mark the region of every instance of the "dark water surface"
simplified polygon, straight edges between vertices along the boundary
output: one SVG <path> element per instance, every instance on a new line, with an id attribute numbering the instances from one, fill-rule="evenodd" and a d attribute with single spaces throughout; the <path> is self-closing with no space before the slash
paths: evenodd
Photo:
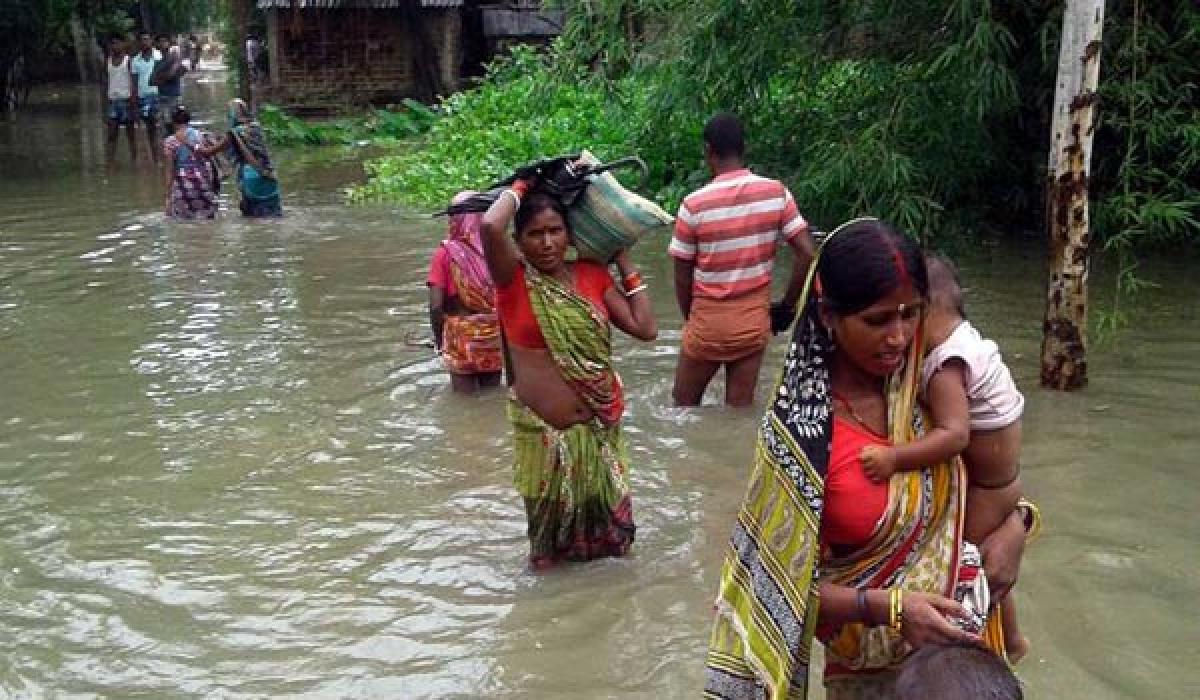
<path id="1" fill-rule="evenodd" d="M 0 643 L 0 695 L 8 697 L 293 698 L 696 698 L 722 552 L 747 475 L 758 412 L 668 408 L 670 381 L 680 338 L 662 240 L 638 249 L 664 330 L 654 345 L 619 341 L 617 362 L 628 387 L 639 545 L 628 559 L 578 565 L 538 578 L 525 572 L 524 514 L 512 488 L 502 394 L 456 398 L 427 347 L 424 271 L 441 226 L 402 209 L 343 206 L 337 189 L 358 172 L 343 151 L 279 152 L 287 218 L 248 224 L 226 207 L 215 224 L 164 222 L 160 175 L 131 170 L 123 143 L 115 171 L 104 168 L 101 102 L 92 90 L 69 87 L 40 93 L 26 112 L 0 125 Z M 963 260 L 971 305 L 981 327 L 1000 341 L 1029 399 L 1025 475 L 1048 520 L 1047 533 L 1028 553 L 1018 597 L 1033 651 L 1020 670 L 1032 698 L 1193 698 L 1199 696 L 1200 490 L 1197 428 L 1200 289 L 1188 263 L 1160 264 L 1146 273 L 1169 286 L 1149 293 L 1133 333 L 1093 354 L 1091 389 L 1070 396 L 1036 390 L 1042 273 L 1036 242 L 983 247 Z M 223 76 L 214 72 L 188 84 L 188 102 L 211 120 L 225 92 Z M 774 348 L 763 385 L 774 381 L 782 342 Z"/>

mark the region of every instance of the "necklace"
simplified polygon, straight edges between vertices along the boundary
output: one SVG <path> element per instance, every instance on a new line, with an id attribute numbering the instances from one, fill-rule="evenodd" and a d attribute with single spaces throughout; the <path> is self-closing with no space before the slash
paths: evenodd
<path id="1" fill-rule="evenodd" d="M 851 419 L 852 419 L 867 431 L 874 435 L 879 435 L 871 425 L 866 421 L 862 417 L 857 411 L 854 406 L 842 393 L 836 392 L 831 392 L 832 396 L 844 409 Z"/>

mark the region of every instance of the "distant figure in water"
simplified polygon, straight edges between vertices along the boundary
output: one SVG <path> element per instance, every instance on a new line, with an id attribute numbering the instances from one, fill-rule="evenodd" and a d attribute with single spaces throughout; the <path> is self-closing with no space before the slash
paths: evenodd
<path id="1" fill-rule="evenodd" d="M 483 214 L 476 212 L 451 215 L 446 239 L 434 251 L 428 276 L 430 323 L 436 345 L 450 374 L 452 390 L 462 393 L 472 393 L 482 388 L 499 386 L 503 364 L 499 323 L 496 311 L 495 288 L 483 254 L 481 231 Z M 463 191 L 453 199 L 455 204 L 475 193 Z"/>
<path id="2" fill-rule="evenodd" d="M 189 64 L 189 69 L 193 72 L 197 70 L 200 60 L 200 44 L 198 39 L 194 33 L 188 36 L 186 47 Z"/>
<path id="3" fill-rule="evenodd" d="M 894 700 L 1023 700 L 1024 696 L 1020 683 L 1008 666 L 995 654 L 979 647 L 967 645 L 935 646 L 923 647 L 912 654 L 903 664 L 897 677 Z"/>
<path id="4" fill-rule="evenodd" d="M 190 126 L 191 115 L 184 106 L 175 109 L 171 116 L 172 131 L 163 142 L 163 149 L 166 195 L 165 206 L 166 214 L 170 217 L 180 219 L 214 219 L 217 211 L 216 197 L 218 184 L 210 158 L 220 150 L 221 146 L 203 138 L 199 131 Z"/>
<path id="5" fill-rule="evenodd" d="M 159 143 L 157 133 L 159 118 L 158 87 L 152 84 L 151 80 L 156 64 L 163 58 L 155 48 L 150 34 L 144 32 L 139 35 L 139 52 L 130 58 L 130 70 L 133 78 L 131 82 L 132 92 L 137 104 L 138 112 L 146 131 L 148 149 L 155 163 L 159 162 Z M 169 129 L 168 125 L 164 123 L 164 129 Z"/>
<path id="6" fill-rule="evenodd" d="M 184 63 L 181 49 L 175 42 L 173 35 L 159 34 L 155 40 L 157 48 L 162 57 L 155 65 L 151 81 L 158 89 L 158 108 L 162 114 L 170 115 L 183 103 L 182 86 L 182 78 L 187 69 Z"/>
<path id="7" fill-rule="evenodd" d="M 624 406 L 623 386 L 612 364 L 611 324 L 642 341 L 656 338 L 657 328 L 644 282 L 624 250 L 613 259 L 622 281 L 619 289 L 605 266 L 594 262 L 565 260 L 572 237 L 563 203 L 543 193 L 529 193 L 530 183 L 519 179 L 484 213 L 482 237 L 485 256 L 497 290 L 497 304 L 511 358 L 507 376 L 513 385 L 508 412 L 513 431 L 515 460 L 514 483 L 525 504 L 533 570 L 543 570 L 563 560 L 583 560 L 627 554 L 635 535 L 626 444 L 621 425 Z M 515 238 L 505 235 L 511 221 L 515 226 Z"/>
<path id="8" fill-rule="evenodd" d="M 977 544 L 1002 525 L 1007 517 L 1016 509 L 1022 494 L 1019 461 L 1024 400 L 1002 358 L 996 343 L 983 337 L 966 318 L 961 285 L 952 262 L 940 255 L 926 256 L 929 281 L 929 307 L 924 325 L 927 353 L 922 369 L 922 397 L 931 412 L 932 426 L 923 436 L 906 445 L 864 447 L 861 457 L 866 475 L 876 482 L 887 482 L 895 471 L 919 470 L 929 463 L 941 462 L 962 455 L 968 474 L 967 506 L 964 535 L 968 542 Z M 1005 645 L 1010 661 L 1015 663 L 1024 656 L 1030 643 L 1018 630 L 1014 599 L 1010 596 L 1003 599 Z M 1000 603 L 1000 595 L 991 601 Z"/>
<path id="9" fill-rule="evenodd" d="M 262 49 L 262 43 L 255 34 L 249 34 L 245 42 L 245 53 L 246 61 L 251 82 L 256 84 L 259 80 L 260 66 L 260 56 Z"/>
<path id="10" fill-rule="evenodd" d="M 682 345 L 676 369 L 673 394 L 676 406 L 698 406 L 710 381 L 723 366 L 725 373 L 727 405 L 744 406 L 752 404 L 759 370 L 772 329 L 778 331 L 770 301 L 771 270 L 778 245 L 784 241 L 796 251 L 790 285 L 780 306 L 792 317 L 813 249 L 809 228 L 790 192 L 782 183 L 756 175 L 744 166 L 744 131 L 736 115 L 719 113 L 708 121 L 703 132 L 705 161 L 715 179 L 683 200 L 677 214 L 673 238 L 668 249 L 674 259 L 676 296 L 684 322 Z"/>
<path id="11" fill-rule="evenodd" d="M 105 65 L 107 70 L 106 92 L 107 98 L 107 156 L 109 164 L 113 164 L 120 128 L 124 127 L 128 137 L 131 160 L 137 162 L 137 150 L 135 134 L 135 116 L 137 112 L 137 105 L 133 90 L 133 76 L 130 69 L 130 58 L 126 52 L 124 43 L 119 37 L 113 36 L 109 41 L 109 55 Z"/>
<path id="12" fill-rule="evenodd" d="M 223 143 L 228 145 L 228 155 L 235 165 L 241 212 L 245 217 L 277 217 L 282 215 L 279 184 L 272 163 L 263 131 L 247 104 L 242 99 L 233 99 L 228 104 L 229 131 Z"/>

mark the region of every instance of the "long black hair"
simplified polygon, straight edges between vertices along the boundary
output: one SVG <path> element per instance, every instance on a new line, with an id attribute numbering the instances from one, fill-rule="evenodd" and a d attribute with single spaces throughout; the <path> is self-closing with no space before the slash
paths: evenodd
<path id="1" fill-rule="evenodd" d="M 928 275 L 922 250 L 919 245 L 884 222 L 872 219 L 854 223 L 839 232 L 825 244 L 817 265 L 823 303 L 836 314 L 851 314 L 859 312 L 877 302 L 905 283 L 910 283 L 921 297 L 927 298 L 929 290 Z"/>

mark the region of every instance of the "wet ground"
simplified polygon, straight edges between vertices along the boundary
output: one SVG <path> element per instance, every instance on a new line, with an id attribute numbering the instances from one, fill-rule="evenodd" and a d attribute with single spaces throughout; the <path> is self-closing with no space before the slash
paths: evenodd
<path id="1" fill-rule="evenodd" d="M 655 344 L 619 341 L 616 360 L 628 387 L 638 544 L 632 557 L 569 567 L 543 577 L 526 572 L 522 506 L 512 489 L 502 394 L 456 398 L 427 346 L 424 274 L 441 224 L 393 207 L 346 207 L 338 188 L 359 175 L 353 151 L 278 151 L 288 216 L 279 221 L 244 223 L 226 198 L 216 223 L 182 224 L 163 220 L 160 175 L 130 167 L 123 142 L 114 169 L 105 167 L 100 95 L 91 89 L 66 87 L 39 92 L 27 110 L 0 125 L 0 648 L 0 695 L 12 697 L 433 698 L 696 698 L 720 559 L 746 479 L 757 415 L 714 405 L 686 411 L 669 408 L 669 386 L 680 337 L 663 240 L 638 249 L 664 330 Z M 1036 390 L 1042 283 L 1039 243 L 986 243 L 961 257 L 977 324 L 999 340 L 1029 398 L 1024 462 L 1028 489 L 1047 513 L 1047 533 L 1028 553 L 1018 595 L 1025 630 L 1035 647 L 1020 669 L 1032 698 L 1192 698 L 1200 696 L 1196 602 L 1200 597 L 1197 406 L 1200 399 L 1198 284 L 1188 261 L 1154 263 L 1145 273 L 1165 286 L 1146 295 L 1136 322 L 1119 344 L 1094 348 L 1090 389 L 1070 396 Z M 214 118 L 227 89 L 221 73 L 190 81 L 186 98 L 201 118 Z M 773 382 L 781 347 L 774 347 L 762 384 Z"/>

